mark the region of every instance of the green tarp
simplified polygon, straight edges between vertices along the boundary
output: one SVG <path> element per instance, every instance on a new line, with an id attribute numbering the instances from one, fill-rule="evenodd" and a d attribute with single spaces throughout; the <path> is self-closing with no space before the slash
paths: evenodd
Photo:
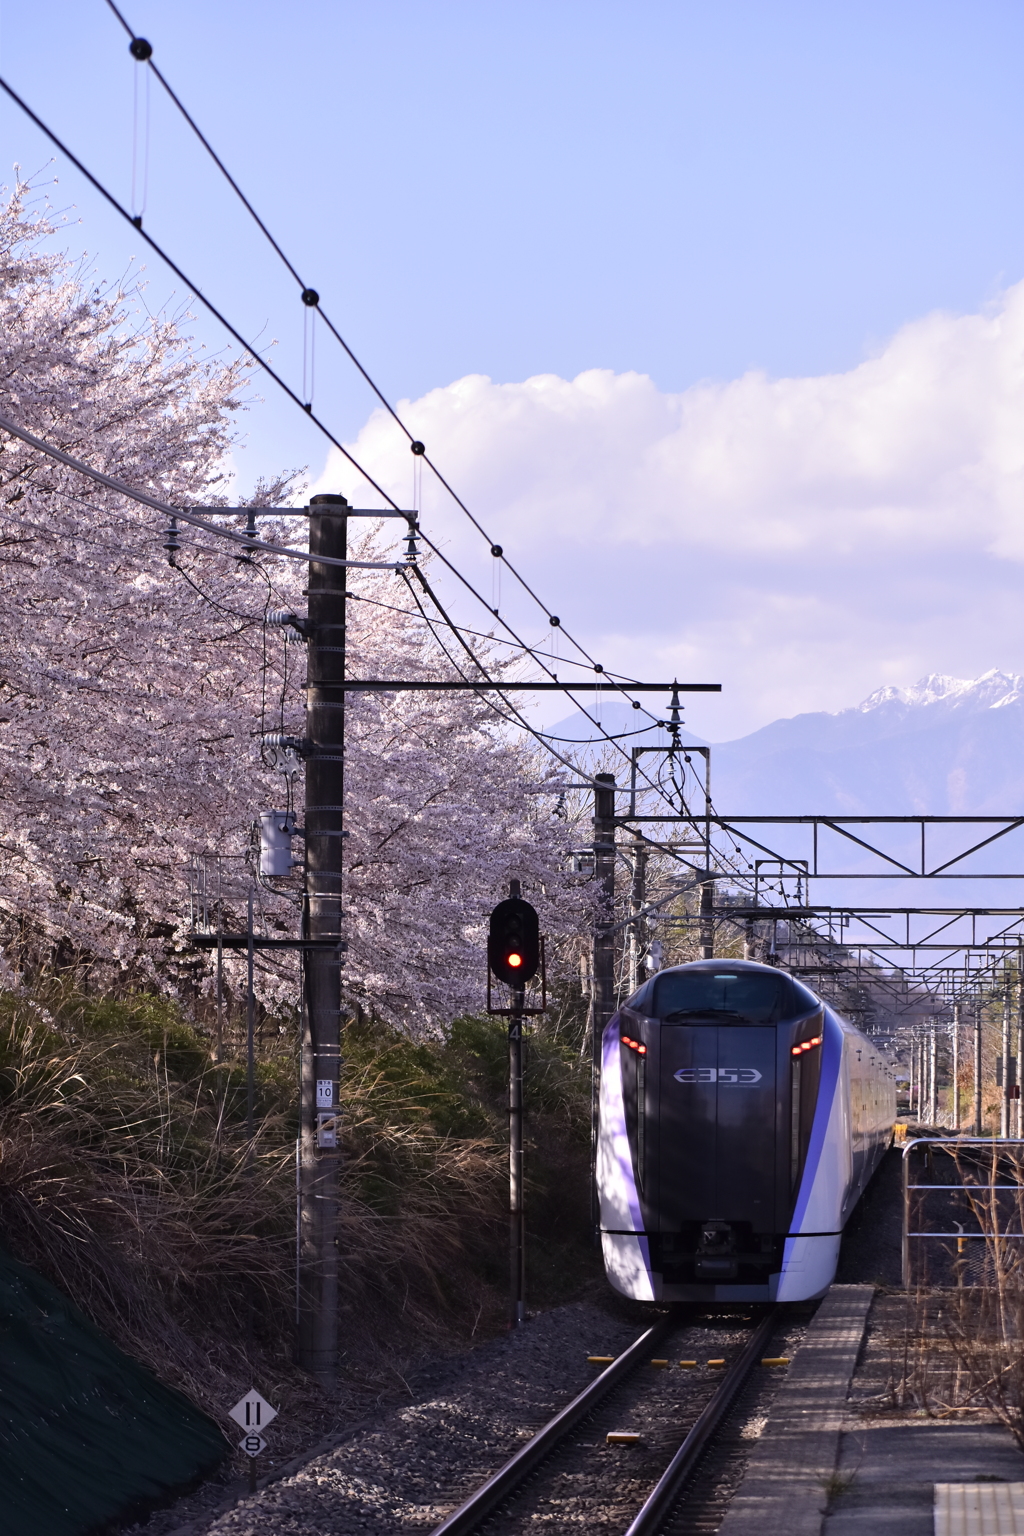
<path id="1" fill-rule="evenodd" d="M 80 1536 L 103 1529 L 109 1522 L 145 1511 L 214 1468 L 229 1448 L 215 1423 L 114 1346 L 53 1285 L 0 1251 L 0 1529 L 4 1536 Z"/>

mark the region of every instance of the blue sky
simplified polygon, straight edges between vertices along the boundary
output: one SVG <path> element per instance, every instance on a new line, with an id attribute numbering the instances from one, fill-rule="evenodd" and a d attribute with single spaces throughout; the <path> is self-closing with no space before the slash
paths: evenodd
<path id="1" fill-rule="evenodd" d="M 511 386 L 543 374 L 570 381 L 592 369 L 650 377 L 654 414 L 708 380 L 725 389 L 753 369 L 772 379 L 852 378 L 908 324 L 937 310 L 975 317 L 1021 279 L 1024 262 L 1024 124 L 1020 96 L 1024 9 L 1007 3 L 697 4 L 455 3 L 295 4 L 129 0 L 130 21 L 388 395 L 415 402 L 472 374 Z M 522 510 L 507 489 L 518 468 L 501 457 L 501 426 L 478 391 L 470 407 L 484 424 L 471 446 L 426 409 L 450 455 L 444 463 L 556 608 L 614 663 L 641 670 L 688 663 L 725 682 L 734 704 L 701 704 L 693 722 L 712 740 L 800 707 L 841 707 L 878 685 L 932 670 L 1024 669 L 1024 652 L 1011 617 L 1021 557 L 994 533 L 952 621 L 940 622 L 961 555 L 940 541 L 912 565 L 902 615 L 884 617 L 861 569 L 837 570 L 824 536 L 783 564 L 766 551 L 729 586 L 717 586 L 729 541 L 709 555 L 701 518 L 722 516 L 722 495 L 688 472 L 688 520 L 663 534 L 677 551 L 695 534 L 688 582 L 699 572 L 698 600 L 658 588 L 665 622 L 632 624 L 618 597 L 649 579 L 653 544 L 596 558 L 592 446 L 548 477 L 547 516 L 558 525 L 554 549 L 538 530 L 515 547 Z M 145 224 L 246 334 L 276 340 L 277 363 L 301 391 L 303 314 L 295 291 L 153 84 Z M 0 66 L 4 75 L 124 200 L 130 199 L 136 66 L 103 0 L 5 0 L 0 9 Z M 176 284 L 58 156 L 54 201 L 82 222 L 66 238 L 110 276 L 144 259 L 152 306 L 177 302 Z M 308 423 L 267 386 L 248 418 L 239 476 L 302 463 L 321 476 L 326 452 Z M 373 399 L 321 335 L 317 345 L 316 406 L 349 441 L 367 430 Z M 0 106 L 2 165 L 38 171 L 52 151 L 7 103 Z M 521 441 L 530 484 L 561 454 L 548 423 L 540 439 Z M 375 465 L 400 488 L 410 477 L 403 447 L 374 439 Z M 468 562 L 477 560 L 438 499 L 434 524 Z M 826 488 L 818 528 L 846 517 L 845 492 Z M 921 369 L 955 365 L 945 342 L 919 355 Z M 730 442 L 743 439 L 744 402 L 722 430 Z M 784 523 L 799 470 L 769 513 Z M 928 473 L 927 454 L 900 466 L 898 478 Z M 195 329 L 211 348 L 222 345 L 215 326 L 200 318 Z M 807 598 L 839 584 L 838 611 Z M 503 465 L 502 486 L 479 469 L 482 454 Z M 787 631 L 785 646 L 768 646 L 773 612 Z M 711 620 L 736 608 L 729 636 Z M 766 617 L 754 624 L 759 570 Z M 760 513 L 750 490 L 742 527 Z"/>

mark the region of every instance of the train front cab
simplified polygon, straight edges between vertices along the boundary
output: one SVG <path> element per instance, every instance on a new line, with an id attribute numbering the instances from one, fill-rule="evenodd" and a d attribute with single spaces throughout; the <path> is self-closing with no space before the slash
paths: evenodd
<path id="1" fill-rule="evenodd" d="M 875 1127 L 850 1125 L 847 1062 L 853 1036 L 861 1062 L 866 1038 L 842 1022 L 807 989 L 780 970 L 745 962 L 708 961 L 668 970 L 651 979 L 612 1020 L 604 1035 L 597 1172 L 605 1269 L 613 1286 L 636 1299 L 746 1302 L 802 1299 L 822 1293 L 834 1276 L 842 1226 L 885 1145 L 885 1107 L 880 1107 Z"/>

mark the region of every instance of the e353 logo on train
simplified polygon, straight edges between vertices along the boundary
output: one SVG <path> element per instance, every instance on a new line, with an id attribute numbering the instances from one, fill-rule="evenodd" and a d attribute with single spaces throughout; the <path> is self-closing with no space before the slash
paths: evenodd
<path id="1" fill-rule="evenodd" d="M 761 1081 L 762 1075 L 759 1070 L 749 1067 L 684 1067 L 674 1073 L 674 1078 L 681 1083 L 722 1084 L 751 1085 Z"/>

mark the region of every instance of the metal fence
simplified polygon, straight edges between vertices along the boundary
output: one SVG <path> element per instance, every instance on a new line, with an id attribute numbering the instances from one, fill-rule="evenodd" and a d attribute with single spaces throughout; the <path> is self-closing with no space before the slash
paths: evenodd
<path id="1" fill-rule="evenodd" d="M 955 1137 L 913 1139 L 903 1148 L 903 1200 L 902 1277 L 904 1287 L 998 1286 L 1011 1276 L 1024 1280 L 1024 1140 Z"/>

